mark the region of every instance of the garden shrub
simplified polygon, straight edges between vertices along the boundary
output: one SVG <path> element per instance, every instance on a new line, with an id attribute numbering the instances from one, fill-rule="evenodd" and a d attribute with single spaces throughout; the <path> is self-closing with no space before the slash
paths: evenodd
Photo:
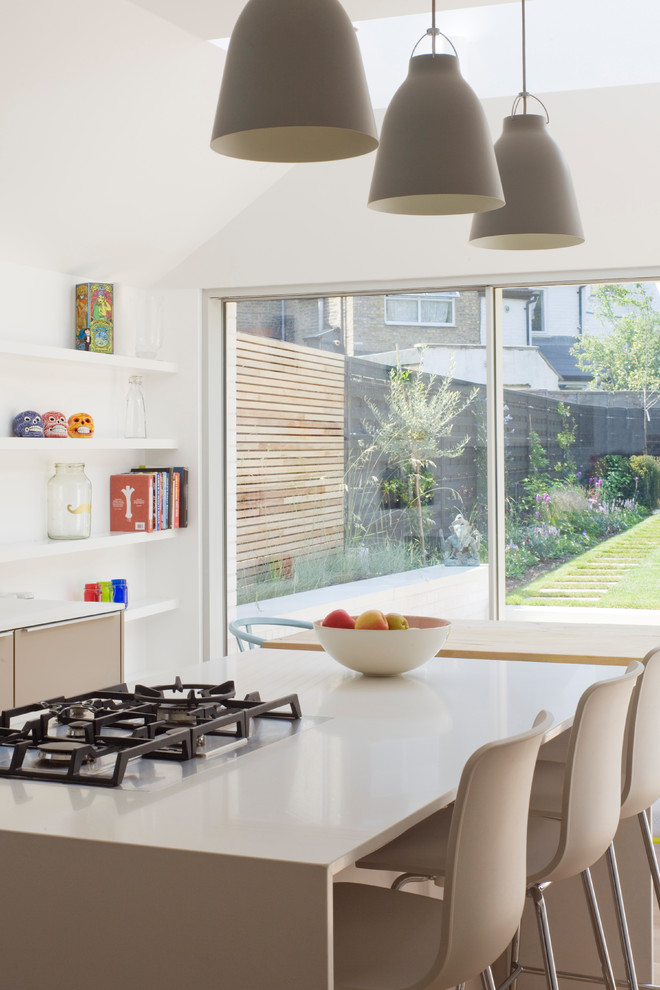
<path id="1" fill-rule="evenodd" d="M 660 500 L 660 458 L 647 455 L 632 455 L 630 459 L 630 466 L 636 480 L 636 496 L 639 503 L 652 510 L 657 508 Z"/>
<path id="2" fill-rule="evenodd" d="M 588 499 L 583 489 L 570 485 L 565 485 L 553 489 L 550 493 L 550 501 L 548 505 L 548 512 L 549 520 L 557 525 L 567 518 L 588 511 L 590 507 Z"/>
<path id="3" fill-rule="evenodd" d="M 597 459 L 592 472 L 594 484 L 596 480 L 602 481 L 601 499 L 605 502 L 612 502 L 618 499 L 635 498 L 636 488 L 635 472 L 631 465 L 631 459 L 622 455 L 610 454 Z"/>

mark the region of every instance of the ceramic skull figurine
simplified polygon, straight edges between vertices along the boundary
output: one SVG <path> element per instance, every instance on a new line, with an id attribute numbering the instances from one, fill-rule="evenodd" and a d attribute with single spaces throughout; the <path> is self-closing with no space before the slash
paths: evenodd
<path id="1" fill-rule="evenodd" d="M 68 436 L 67 422 L 67 418 L 62 412 L 56 411 L 48 411 L 43 414 L 43 420 L 44 436 L 47 438 L 64 438 Z"/>
<path id="2" fill-rule="evenodd" d="M 14 417 L 13 424 L 13 431 L 15 436 L 22 437 L 43 438 L 44 434 L 42 415 L 33 410 L 23 410 Z"/>
<path id="3" fill-rule="evenodd" d="M 90 414 L 84 413 L 77 413 L 69 417 L 68 422 L 68 433 L 71 438 L 91 438 L 94 433 L 94 421 Z"/>

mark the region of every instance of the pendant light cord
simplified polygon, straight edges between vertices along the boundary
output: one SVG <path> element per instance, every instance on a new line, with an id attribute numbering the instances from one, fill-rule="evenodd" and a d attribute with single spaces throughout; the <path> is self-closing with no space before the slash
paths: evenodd
<path id="1" fill-rule="evenodd" d="M 432 38 L 432 53 L 435 57 L 436 53 L 436 37 L 437 33 L 436 20 L 436 0 L 432 0 L 432 24 L 431 28 Z"/>
<path id="2" fill-rule="evenodd" d="M 528 95 L 527 90 L 526 59 L 526 34 L 525 11 L 525 0 L 521 0 L 522 10 L 522 85 L 523 111 L 525 115 L 527 112 L 527 99 Z"/>
<path id="3" fill-rule="evenodd" d="M 411 53 L 410 58 L 414 57 L 415 52 L 420 43 L 426 36 L 431 36 L 432 40 L 432 55 L 436 56 L 436 37 L 441 36 L 446 40 L 452 49 L 455 56 L 458 57 L 457 51 L 450 38 L 438 29 L 436 25 L 436 0 L 432 0 L 432 23 L 431 27 L 427 29 L 425 33 L 416 43 Z"/>
<path id="4" fill-rule="evenodd" d="M 521 0 L 522 26 L 521 38 L 522 44 L 522 90 L 515 98 L 512 109 L 512 116 L 514 116 L 521 102 L 523 106 L 523 115 L 526 115 L 528 111 L 528 99 L 534 99 L 543 108 L 546 119 L 546 123 L 549 123 L 549 113 L 544 103 L 532 93 L 528 92 L 527 87 L 526 48 L 526 31 L 525 0 Z M 434 5 L 435 7 L 435 0 L 433 0 Z"/>

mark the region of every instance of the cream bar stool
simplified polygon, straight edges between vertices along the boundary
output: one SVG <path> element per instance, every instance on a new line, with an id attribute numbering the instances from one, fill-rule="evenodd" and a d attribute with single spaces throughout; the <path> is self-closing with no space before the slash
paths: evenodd
<path id="1" fill-rule="evenodd" d="M 620 818 L 624 819 L 637 816 L 653 882 L 656 898 L 660 907 L 660 873 L 646 811 L 660 798 L 660 648 L 647 653 L 643 661 L 644 671 L 636 685 L 631 702 L 624 750 L 622 800 Z M 607 858 L 627 971 L 629 984 L 634 990 L 638 987 L 613 842 L 608 849 Z"/>
<path id="2" fill-rule="evenodd" d="M 644 669 L 635 686 L 629 708 L 625 733 L 622 766 L 622 791 L 620 819 L 638 817 L 657 900 L 660 907 L 660 876 L 646 810 L 660 799 L 660 661 L 660 649 L 649 651 L 642 662 Z M 561 764 L 565 763 L 568 753 L 566 738 L 562 736 L 541 748 L 532 795 L 532 805 L 540 801 L 548 803 L 547 795 L 556 794 L 563 771 Z M 606 857 L 614 901 L 628 985 L 632 990 L 651 990 L 652 984 L 638 984 L 613 841 L 606 852 Z"/>
<path id="3" fill-rule="evenodd" d="M 578 704 L 569 738 L 566 764 L 538 761 L 532 791 L 534 796 L 527 827 L 527 890 L 534 903 L 543 953 L 545 973 L 549 990 L 559 990 L 543 892 L 546 886 L 553 881 L 581 875 L 590 913 L 605 982 L 613 990 L 615 985 L 589 868 L 605 853 L 612 841 L 619 822 L 622 750 L 628 707 L 635 683 L 644 668 L 635 660 L 623 675 L 594 684 L 585 690 Z M 411 880 L 446 877 L 450 862 L 448 841 L 453 825 L 453 809 L 447 809 L 428 818 L 379 850 L 358 861 L 357 866 L 402 873 L 393 886 L 398 887 Z M 517 959 L 517 939 L 514 939 L 512 974 L 504 984 L 510 983 L 523 969 Z M 491 884 L 490 870 L 486 866 L 482 878 L 484 883 Z M 488 829 L 484 827 L 475 839 L 475 847 L 481 842 Z"/>
<path id="4" fill-rule="evenodd" d="M 552 715 L 541 711 L 530 730 L 518 736 L 484 745 L 468 759 L 460 780 L 447 846 L 448 858 L 444 901 L 395 890 L 357 883 L 334 884 L 334 924 L 335 990 L 445 990 L 482 973 L 509 943 L 520 921 L 525 895 L 525 838 L 530 789 L 540 742 L 552 723 Z M 483 819 L 488 818 L 489 828 L 483 832 Z M 483 877 L 490 877 L 484 890 Z"/>

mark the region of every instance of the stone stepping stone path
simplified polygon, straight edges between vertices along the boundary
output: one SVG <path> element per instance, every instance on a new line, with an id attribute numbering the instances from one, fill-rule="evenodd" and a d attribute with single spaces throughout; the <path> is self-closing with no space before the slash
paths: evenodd
<path id="1" fill-rule="evenodd" d="M 597 547 L 537 579 L 524 588 L 518 588 L 513 595 L 522 596 L 521 605 L 538 605 L 610 607 L 613 603 L 607 600 L 636 568 L 642 568 L 652 560 L 660 561 L 660 513 L 656 513 L 632 528 L 605 541 Z M 660 609 L 660 599 L 656 607 Z"/>

